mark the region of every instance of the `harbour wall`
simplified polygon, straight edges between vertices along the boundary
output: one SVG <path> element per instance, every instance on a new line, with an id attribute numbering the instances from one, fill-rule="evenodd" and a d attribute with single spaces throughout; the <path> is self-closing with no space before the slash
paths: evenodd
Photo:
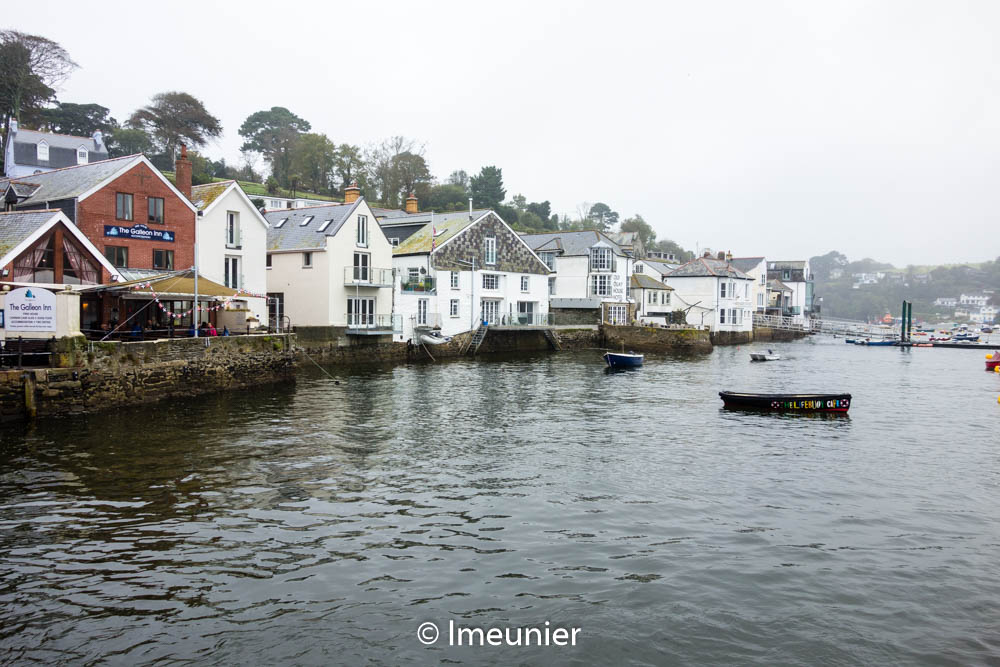
<path id="1" fill-rule="evenodd" d="M 774 329 L 767 327 L 755 327 L 754 334 L 754 339 L 758 341 L 774 341 L 779 342 L 796 340 L 807 336 L 808 334 L 802 331 L 795 331 L 779 329 Z"/>
<path id="2" fill-rule="evenodd" d="M 755 333 L 751 331 L 743 331 L 739 332 L 731 331 L 719 331 L 710 333 L 710 338 L 712 345 L 717 345 L 721 346 L 728 345 L 738 345 L 750 343 L 755 339 Z"/>
<path id="3" fill-rule="evenodd" d="M 0 371 L 0 422 L 41 417 L 76 415 L 153 402 L 172 397 L 197 395 L 227 389 L 246 387 L 295 378 L 294 335 L 271 334 L 227 337 L 169 339 L 135 342 L 88 342 L 82 336 L 55 340 L 51 368 Z"/>
<path id="4" fill-rule="evenodd" d="M 655 352 L 667 351 L 711 352 L 713 345 L 708 331 L 696 329 L 676 329 L 642 326 L 603 326 L 602 329 L 605 346 L 612 350 L 622 348 L 630 350 Z"/>

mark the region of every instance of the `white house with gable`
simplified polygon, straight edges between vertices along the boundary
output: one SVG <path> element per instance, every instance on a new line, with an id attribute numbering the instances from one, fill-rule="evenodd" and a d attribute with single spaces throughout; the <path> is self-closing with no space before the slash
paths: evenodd
<path id="1" fill-rule="evenodd" d="M 449 336 L 475 329 L 484 321 L 492 325 L 547 325 L 549 312 L 548 283 L 549 269 L 524 241 L 492 210 L 478 210 L 439 214 L 394 248 L 393 263 L 397 276 L 396 289 L 396 308 L 402 319 L 403 330 L 396 340 L 417 342 L 421 331 L 439 329 L 442 334 Z"/>
<path id="2" fill-rule="evenodd" d="M 348 336 L 389 336 L 399 330 L 399 321 L 393 314 L 392 249 L 365 200 L 361 198 L 354 202 L 265 212 L 269 224 L 267 248 L 267 287 L 271 326 L 329 326 L 344 327 Z"/>
<path id="3" fill-rule="evenodd" d="M 675 289 L 672 296 L 674 310 L 687 310 L 687 323 L 696 326 L 708 326 L 712 332 L 751 332 L 753 328 L 753 313 L 755 308 L 751 288 L 755 280 L 725 260 L 703 257 L 688 262 L 666 275 L 666 283 Z"/>
<path id="4" fill-rule="evenodd" d="M 245 304 L 249 315 L 261 323 L 267 322 L 267 304 L 264 295 L 267 290 L 267 277 L 266 264 L 268 223 L 235 180 L 192 186 L 191 201 L 199 211 L 196 219 L 198 238 L 198 265 L 200 274 L 220 284 L 262 296 L 236 299 L 235 305 Z"/>

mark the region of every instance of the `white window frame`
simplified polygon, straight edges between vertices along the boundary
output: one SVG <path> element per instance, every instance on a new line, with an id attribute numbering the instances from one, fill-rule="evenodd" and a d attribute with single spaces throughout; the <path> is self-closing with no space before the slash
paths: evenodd
<path id="1" fill-rule="evenodd" d="M 371 258 L 370 253 L 356 252 L 353 255 L 353 280 L 359 282 L 371 282 L 372 275 Z"/>
<path id="2" fill-rule="evenodd" d="M 722 325 L 726 324 L 726 309 L 724 308 L 720 308 L 719 311 L 719 324 Z"/>
<path id="3" fill-rule="evenodd" d="M 275 223 L 274 228 L 276 229 L 280 228 L 284 225 L 288 218 L 284 218 Z"/>
<path id="4" fill-rule="evenodd" d="M 500 278 L 499 274 L 491 273 L 482 273 L 482 289 L 484 290 L 495 291 L 500 289 Z M 493 283 L 492 287 L 487 283 Z"/>
<path id="5" fill-rule="evenodd" d="M 243 287 L 240 279 L 241 277 L 239 269 L 240 259 L 238 256 L 232 256 L 228 255 L 224 257 L 224 285 L 232 289 L 238 289 Z"/>
<path id="6" fill-rule="evenodd" d="M 231 248 L 236 248 L 240 247 L 241 237 L 240 239 L 239 216 L 238 212 L 232 211 L 227 211 L 226 234 L 226 247 Z"/>
<path id="7" fill-rule="evenodd" d="M 36 159 L 39 161 L 49 161 L 50 157 L 49 146 L 46 141 L 42 140 L 36 146 Z"/>
<path id="8" fill-rule="evenodd" d="M 727 281 L 720 281 L 720 295 L 719 295 L 721 299 L 727 298 Z"/>
<path id="9" fill-rule="evenodd" d="M 308 225 L 313 219 L 314 217 L 313 215 L 309 215 L 304 218 L 300 223 L 300 227 L 304 227 Z"/>
<path id="10" fill-rule="evenodd" d="M 398 247 L 400 243 L 400 241 L 398 237 L 390 237 L 388 239 L 390 246 L 394 247 Z"/>
<path id="11" fill-rule="evenodd" d="M 417 325 L 424 326 L 428 325 L 428 307 L 429 299 L 423 298 L 417 300 L 417 310 L 416 321 Z"/>
<path id="12" fill-rule="evenodd" d="M 460 289 L 460 275 L 458 271 L 450 271 L 450 288 L 454 290 Z"/>
<path id="13" fill-rule="evenodd" d="M 368 247 L 369 243 L 368 232 L 368 223 L 366 215 L 357 215 L 357 247 Z"/>
<path id="14" fill-rule="evenodd" d="M 592 274 L 590 288 L 591 296 L 602 297 L 611 297 L 611 288 L 612 290 L 610 275 L 603 273 L 601 274 Z"/>
<path id="15" fill-rule="evenodd" d="M 332 219 L 327 219 L 322 222 L 317 231 L 320 232 L 324 232 L 329 226 L 332 222 Z"/>
<path id="16" fill-rule="evenodd" d="M 484 237 L 484 263 L 487 265 L 496 265 L 497 261 L 497 256 L 496 237 Z"/>
<path id="17" fill-rule="evenodd" d="M 530 292 L 530 276 L 521 276 L 521 292 Z"/>
<path id="18" fill-rule="evenodd" d="M 303 260 L 302 268 L 313 268 L 312 255 L 313 253 L 310 251 L 302 253 L 302 262 Z"/>
<path id="19" fill-rule="evenodd" d="M 89 157 L 89 153 L 87 149 L 83 147 L 79 147 L 76 152 L 77 161 L 77 165 L 81 165 L 88 164 Z"/>
<path id="20" fill-rule="evenodd" d="M 556 277 L 549 277 L 548 282 L 548 292 L 549 296 L 553 296 L 556 292 Z"/>
<path id="21" fill-rule="evenodd" d="M 459 299 L 450 299 L 450 308 L 449 312 L 451 317 L 455 318 L 459 317 L 460 302 Z"/>
<path id="22" fill-rule="evenodd" d="M 612 248 L 599 247 L 597 248 L 592 248 L 590 253 L 591 271 L 611 271 L 614 265 Z"/>

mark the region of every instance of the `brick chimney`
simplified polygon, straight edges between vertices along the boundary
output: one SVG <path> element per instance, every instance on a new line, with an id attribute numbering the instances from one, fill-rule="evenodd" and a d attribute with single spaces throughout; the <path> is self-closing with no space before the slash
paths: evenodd
<path id="1" fill-rule="evenodd" d="M 190 200 L 192 192 L 192 162 L 188 159 L 187 154 L 186 145 L 181 144 L 181 152 L 176 161 L 175 168 L 175 184 L 177 189 L 186 197 Z"/>
<path id="2" fill-rule="evenodd" d="M 405 212 L 409 214 L 413 214 L 418 212 L 418 200 L 412 192 L 411 192 L 405 203 Z"/>
<path id="3" fill-rule="evenodd" d="M 345 188 L 344 193 L 344 199 L 345 203 L 349 204 L 354 202 L 358 200 L 360 196 L 360 190 L 356 181 L 349 186 Z"/>

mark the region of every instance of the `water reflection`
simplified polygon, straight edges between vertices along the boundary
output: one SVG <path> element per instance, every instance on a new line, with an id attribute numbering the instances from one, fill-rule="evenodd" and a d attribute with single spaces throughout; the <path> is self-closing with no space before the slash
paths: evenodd
<path id="1" fill-rule="evenodd" d="M 295 383 L 0 430 L 0 556 L 4 560 L 0 644 L 14 662 L 160 661 L 337 663 L 450 661 L 479 663 L 590 662 L 987 662 L 995 651 L 977 632 L 1000 613 L 996 529 L 995 384 L 964 351 L 902 353 L 814 342 L 768 345 L 784 356 L 781 364 L 749 364 L 746 346 L 694 357 L 650 354 L 639 371 L 608 375 L 598 352 L 363 368 L 304 369 Z M 580 650 L 559 655 L 527 649 L 474 653 L 421 647 L 412 636 L 419 622 L 454 618 L 503 626 L 550 622 L 584 627 Z M 718 390 L 852 392 L 851 417 L 722 411 Z"/>

